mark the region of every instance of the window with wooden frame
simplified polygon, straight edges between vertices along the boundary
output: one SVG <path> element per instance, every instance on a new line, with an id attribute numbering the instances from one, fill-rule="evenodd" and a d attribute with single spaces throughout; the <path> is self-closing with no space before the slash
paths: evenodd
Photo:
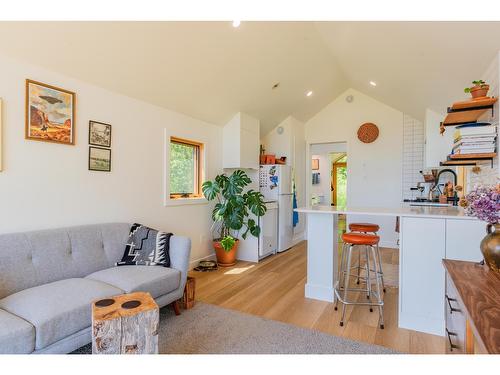
<path id="1" fill-rule="evenodd" d="M 198 142 L 174 137 L 170 137 L 170 172 L 169 187 L 171 199 L 191 198 L 202 198 L 201 186 L 203 175 L 203 144 Z"/>

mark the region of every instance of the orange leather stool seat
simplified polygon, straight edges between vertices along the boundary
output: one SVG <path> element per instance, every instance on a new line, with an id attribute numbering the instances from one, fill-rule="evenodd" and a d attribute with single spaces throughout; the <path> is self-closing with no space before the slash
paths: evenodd
<path id="1" fill-rule="evenodd" d="M 379 225 L 370 223 L 351 223 L 350 225 L 349 223 L 349 228 L 351 231 L 362 232 L 368 232 L 373 233 L 378 232 L 379 228 Z"/>
<path id="2" fill-rule="evenodd" d="M 344 243 L 348 244 L 357 245 L 368 245 L 370 246 L 378 244 L 379 242 L 380 237 L 376 235 L 372 235 L 359 233 L 355 233 L 349 232 L 351 233 L 345 233 L 342 235 L 342 239 Z"/>

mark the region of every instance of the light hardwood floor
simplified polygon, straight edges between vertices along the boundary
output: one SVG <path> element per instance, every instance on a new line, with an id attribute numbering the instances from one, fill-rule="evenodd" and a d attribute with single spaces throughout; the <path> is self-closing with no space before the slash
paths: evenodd
<path id="1" fill-rule="evenodd" d="M 397 324 L 398 312 L 398 288 L 393 286 L 387 288 L 384 311 L 385 329 L 378 329 L 378 313 L 376 309 L 370 314 L 368 307 L 362 306 L 347 307 L 346 323 L 343 327 L 339 327 L 340 311 L 335 311 L 332 303 L 304 298 L 304 289 L 306 278 L 306 243 L 302 242 L 286 252 L 268 258 L 258 264 L 240 261 L 234 267 L 224 268 L 211 272 L 191 272 L 190 276 L 196 277 L 196 300 L 243 312 L 351 339 L 384 346 L 406 353 L 445 353 L 445 340 L 441 337 L 398 328 Z M 397 285 L 398 250 L 381 248 L 382 263 L 389 285 Z"/>

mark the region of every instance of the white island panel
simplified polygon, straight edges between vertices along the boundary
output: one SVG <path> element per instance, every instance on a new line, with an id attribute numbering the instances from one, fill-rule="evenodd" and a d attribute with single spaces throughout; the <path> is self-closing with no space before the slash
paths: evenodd
<path id="1" fill-rule="evenodd" d="M 444 335 L 444 321 L 443 317 L 444 307 L 444 270 L 442 266 L 442 260 L 445 256 L 445 232 L 446 228 L 444 219 L 438 219 L 403 217 L 401 221 L 401 234 L 399 300 L 399 327 L 440 335 Z"/>

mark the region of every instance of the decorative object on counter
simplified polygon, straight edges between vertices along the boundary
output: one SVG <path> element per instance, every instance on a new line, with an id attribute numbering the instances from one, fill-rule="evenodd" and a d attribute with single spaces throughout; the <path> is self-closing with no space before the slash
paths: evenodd
<path id="1" fill-rule="evenodd" d="M 259 164 L 265 164 L 266 159 L 265 154 L 265 149 L 263 145 L 261 143 L 259 153 Z"/>
<path id="2" fill-rule="evenodd" d="M 472 172 L 475 174 L 479 174 L 481 171 L 481 167 L 479 166 L 475 166 L 472 168 Z"/>
<path id="3" fill-rule="evenodd" d="M 262 164 L 275 164 L 276 162 L 276 158 L 274 154 L 273 155 L 269 154 L 268 154 L 261 156 L 261 162 L 262 160 L 264 161 L 260 163 Z"/>
<path id="4" fill-rule="evenodd" d="M 464 91 L 466 93 L 470 93 L 473 99 L 481 99 L 486 97 L 490 87 L 485 81 L 481 80 L 474 80 L 476 81 L 472 81 L 473 86 L 465 88 Z"/>
<path id="5" fill-rule="evenodd" d="M 467 215 L 476 217 L 479 219 L 488 223 L 486 230 L 487 234 L 481 242 L 480 247 L 485 261 L 489 268 L 500 274 L 500 187 L 500 183 L 495 186 L 478 186 L 466 195 L 461 204 L 465 209 Z"/>
<path id="6" fill-rule="evenodd" d="M 111 149 L 89 146 L 89 154 L 88 169 L 92 171 L 98 171 L 111 172 Z"/>
<path id="7" fill-rule="evenodd" d="M 223 174 L 216 176 L 213 181 L 207 181 L 203 183 L 202 190 L 205 197 L 208 201 L 217 200 L 212 215 L 213 222 L 212 230 L 216 230 L 217 235 L 213 242 L 218 264 L 225 267 L 234 265 L 236 262 L 236 254 L 239 240 L 238 239 L 240 231 L 243 229 L 242 238 L 246 240 L 248 233 L 258 238 L 260 231 L 260 227 L 254 219 L 249 217 L 250 213 L 254 214 L 257 218 L 263 216 L 266 211 L 266 206 L 263 200 L 264 196 L 259 192 L 251 189 L 243 193 L 245 187 L 249 185 L 252 181 L 243 170 L 236 170 L 229 176 Z"/>
<path id="8" fill-rule="evenodd" d="M 28 79 L 26 81 L 25 138 L 35 140 L 73 145 L 75 144 L 75 101 L 76 93 Z"/>
<path id="9" fill-rule="evenodd" d="M 285 165 L 286 163 L 286 158 L 287 157 L 284 156 L 280 157 L 281 158 L 275 160 L 275 164 L 281 165 Z"/>
<path id="10" fill-rule="evenodd" d="M 89 144 L 92 145 L 106 147 L 111 147 L 111 131 L 112 125 L 94 121 L 89 121 Z"/>
<path id="11" fill-rule="evenodd" d="M 379 130 L 377 126 L 375 124 L 371 123 L 363 123 L 359 128 L 357 132 L 358 139 L 362 142 L 365 143 L 371 143 L 375 141 L 378 137 L 379 135 Z"/>
<path id="12" fill-rule="evenodd" d="M 312 170 L 319 170 L 319 159 L 312 159 Z"/>

